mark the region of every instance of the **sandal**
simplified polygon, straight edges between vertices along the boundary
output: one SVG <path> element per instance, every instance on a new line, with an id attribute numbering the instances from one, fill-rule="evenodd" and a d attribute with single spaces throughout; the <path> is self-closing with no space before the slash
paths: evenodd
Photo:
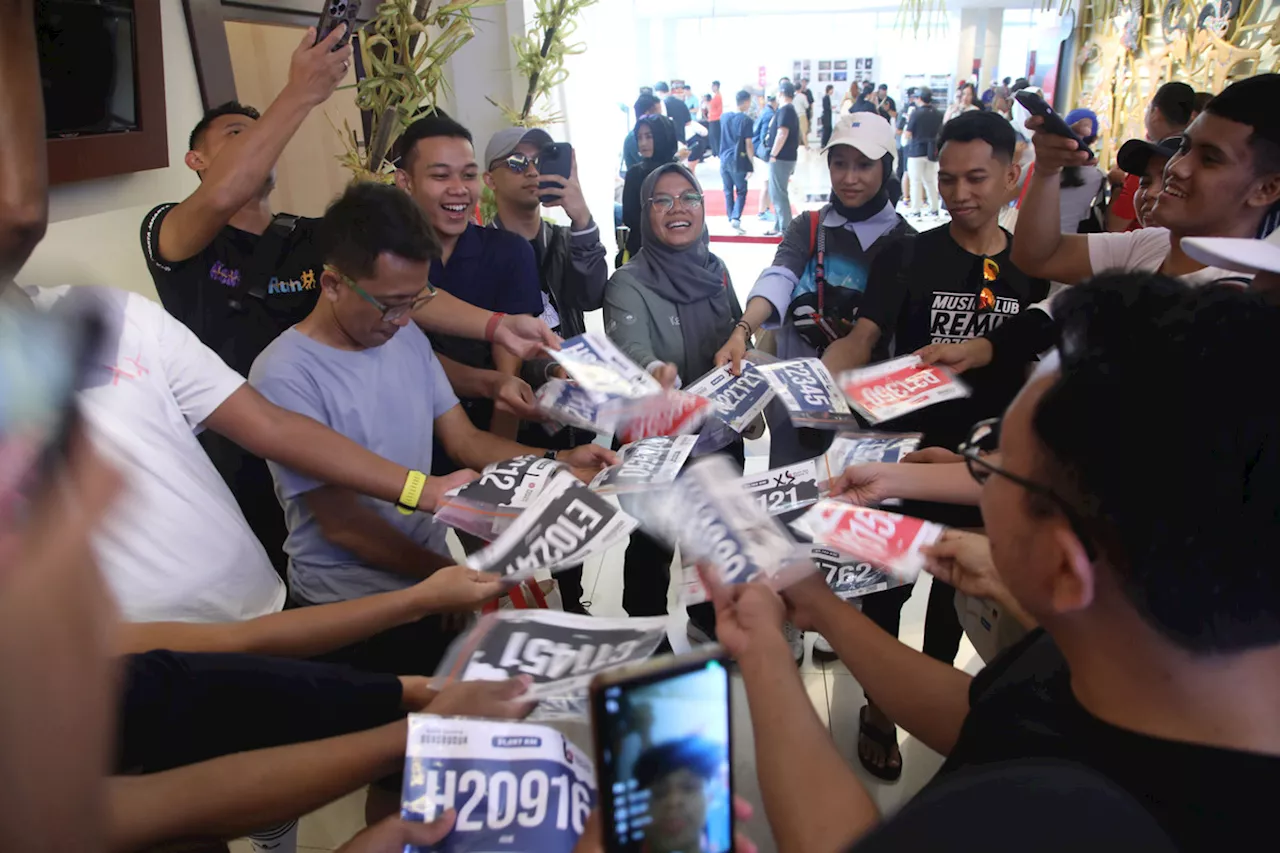
<path id="1" fill-rule="evenodd" d="M 891 731 L 886 731 L 867 722 L 868 707 L 864 705 L 859 714 L 859 742 L 864 738 L 881 747 L 885 754 L 884 766 L 878 766 L 864 756 L 864 749 L 858 748 L 858 757 L 863 767 L 872 775 L 885 782 L 895 782 L 900 778 L 902 771 L 902 759 L 895 729 Z M 892 766 L 889 762 L 897 754 L 897 766 Z"/>

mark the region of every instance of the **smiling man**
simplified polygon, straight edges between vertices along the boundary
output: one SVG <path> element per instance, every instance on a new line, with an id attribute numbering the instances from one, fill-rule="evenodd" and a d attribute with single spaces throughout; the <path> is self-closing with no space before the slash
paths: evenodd
<path id="1" fill-rule="evenodd" d="M 482 167 L 477 161 L 470 131 L 449 117 L 438 112 L 413 122 L 398 142 L 399 160 L 395 178 L 397 185 L 412 197 L 439 239 L 440 255 L 431 263 L 430 279 L 437 288 L 473 305 L 499 314 L 539 316 L 543 313 L 543 302 L 533 250 L 525 239 L 504 230 L 480 228 L 474 220 L 480 193 Z M 510 439 L 515 437 L 519 418 L 496 407 L 483 382 L 486 370 L 515 377 L 522 360 L 502 347 L 438 332 L 431 337 L 451 382 L 460 395 L 463 408 L 476 426 Z M 438 452 L 439 473 L 450 471 L 447 455 Z"/>

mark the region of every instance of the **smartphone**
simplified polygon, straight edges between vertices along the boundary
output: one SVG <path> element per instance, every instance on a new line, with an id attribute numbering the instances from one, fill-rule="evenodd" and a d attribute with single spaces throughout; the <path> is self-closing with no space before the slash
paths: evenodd
<path id="1" fill-rule="evenodd" d="M 539 154 L 538 171 L 544 175 L 550 174 L 557 175 L 566 179 L 570 177 L 572 169 L 573 151 L 571 144 L 567 143 L 552 143 L 545 146 Z M 552 196 L 542 195 L 539 200 L 544 204 L 553 203 L 557 199 Z M 539 189 L 557 188 L 557 185 L 546 182 L 540 182 Z"/>
<path id="2" fill-rule="evenodd" d="M 326 38 L 339 26 L 345 23 L 346 29 L 343 35 L 334 46 L 335 51 L 348 43 L 354 32 L 355 22 L 360 10 L 362 0 L 325 0 L 316 30 L 316 44 Z"/>
<path id="3" fill-rule="evenodd" d="M 0 530 L 14 523 L 35 487 L 64 459 L 75 419 L 75 393 L 81 386 L 93 354 L 98 351 L 103 330 L 101 320 L 89 312 L 58 314 L 42 312 L 23 300 L 9 298 L 0 303 Z"/>
<path id="4" fill-rule="evenodd" d="M 1075 140 L 1081 150 L 1091 159 L 1095 156 L 1084 142 L 1065 122 L 1041 96 L 1028 90 L 1022 90 L 1013 94 L 1017 101 L 1034 116 L 1038 116 L 1044 119 L 1043 130 L 1050 133 Z"/>
<path id="5" fill-rule="evenodd" d="M 733 850 L 732 783 L 732 753 L 729 661 L 722 647 L 712 646 L 687 655 L 665 656 L 602 673 L 591 682 L 591 704 L 597 759 L 598 801 L 602 810 L 605 848 L 610 853 L 641 853 L 654 850 L 700 851 L 704 853 L 729 853 Z"/>

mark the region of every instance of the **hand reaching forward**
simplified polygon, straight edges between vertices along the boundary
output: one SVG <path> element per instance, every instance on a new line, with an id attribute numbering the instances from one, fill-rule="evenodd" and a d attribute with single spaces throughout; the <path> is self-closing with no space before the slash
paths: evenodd
<path id="1" fill-rule="evenodd" d="M 539 318 L 527 315 L 509 315 L 503 317 L 494 330 L 493 341 L 523 359 L 534 358 L 542 354 L 544 346 L 557 351 L 560 347 L 561 339 Z"/>
<path id="2" fill-rule="evenodd" d="M 434 821 L 426 823 L 405 820 L 395 815 L 366 828 L 341 847 L 335 853 L 402 853 L 407 844 L 426 849 L 443 840 L 453 828 L 456 816 L 455 812 L 450 808 Z"/>
<path id="3" fill-rule="evenodd" d="M 437 613 L 474 610 L 502 594 L 504 587 L 502 580 L 497 575 L 480 572 L 463 565 L 441 567 L 414 588 L 420 595 L 429 613 Z"/>

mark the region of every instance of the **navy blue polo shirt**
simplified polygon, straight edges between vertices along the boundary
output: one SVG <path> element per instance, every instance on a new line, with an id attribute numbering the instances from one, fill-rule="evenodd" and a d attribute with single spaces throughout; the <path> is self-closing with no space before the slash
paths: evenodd
<path id="1" fill-rule="evenodd" d="M 510 314 L 540 315 L 543 310 L 542 290 L 534 254 L 530 242 L 515 233 L 468 223 L 446 265 L 437 260 L 431 264 L 430 279 L 434 286 L 480 308 Z M 428 336 L 436 353 L 475 368 L 494 369 L 491 346 L 488 342 L 433 333 Z M 486 398 L 459 398 L 476 427 L 488 430 L 493 410 L 492 401 Z M 433 472 L 454 470 L 442 448 L 437 448 Z"/>

